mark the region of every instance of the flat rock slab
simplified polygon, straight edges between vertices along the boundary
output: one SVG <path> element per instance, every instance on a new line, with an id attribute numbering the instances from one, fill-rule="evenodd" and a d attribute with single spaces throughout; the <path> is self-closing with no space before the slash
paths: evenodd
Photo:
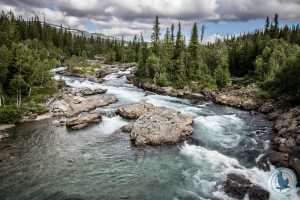
<path id="1" fill-rule="evenodd" d="M 152 111 L 155 109 L 155 106 L 149 103 L 138 103 L 136 104 L 126 105 L 121 107 L 117 109 L 116 114 L 118 114 L 124 118 L 129 119 L 136 119 L 138 118 L 144 113 Z"/>
<path id="2" fill-rule="evenodd" d="M 85 113 L 78 117 L 72 118 L 67 120 L 66 125 L 67 128 L 74 130 L 79 130 L 84 128 L 90 125 L 91 124 L 98 123 L 102 121 L 102 116 L 98 113 Z"/>
<path id="3" fill-rule="evenodd" d="M 115 103 L 119 100 L 114 96 L 92 96 L 85 98 L 71 95 L 63 98 L 54 102 L 50 105 L 50 111 L 54 113 L 54 115 L 64 115 L 67 117 L 73 117 L 83 112 L 88 112 L 97 108 L 100 107 L 106 106 L 110 104 Z"/>
<path id="4" fill-rule="evenodd" d="M 178 143 L 183 141 L 188 135 L 192 134 L 193 130 L 191 126 L 193 122 L 193 117 L 191 116 L 184 115 L 172 109 L 167 108 L 159 107 L 150 112 L 147 112 L 143 114 L 133 123 L 130 135 L 130 137 L 134 144 L 138 146 L 149 145 L 172 144 Z"/>

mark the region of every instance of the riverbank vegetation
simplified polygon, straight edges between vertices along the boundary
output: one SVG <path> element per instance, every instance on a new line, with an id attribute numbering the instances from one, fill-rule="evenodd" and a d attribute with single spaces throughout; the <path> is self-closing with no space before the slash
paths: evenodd
<path id="1" fill-rule="evenodd" d="M 279 28 L 279 16 L 276 14 L 272 22 L 267 17 L 264 29 L 258 29 L 250 33 L 245 33 L 239 36 L 227 36 L 226 38 L 217 40 L 213 43 L 204 44 L 202 40 L 205 28 L 206 27 L 202 26 L 201 37 L 199 38 L 197 23 L 194 24 L 188 44 L 181 31 L 181 24 L 179 23 L 177 29 L 177 33 L 174 32 L 174 25 L 167 29 L 162 39 L 161 37 L 160 26 L 158 16 L 154 22 L 151 46 L 149 48 L 146 43 L 142 43 L 139 52 L 139 64 L 136 74 L 136 81 L 149 81 L 161 86 L 172 86 L 180 89 L 186 86 L 197 91 L 207 88 L 222 88 L 230 86 L 232 77 L 241 78 L 243 83 L 254 83 L 264 90 L 268 92 L 271 97 L 281 97 L 287 100 L 300 101 L 300 30 L 299 25 L 290 27 L 286 26 Z"/>

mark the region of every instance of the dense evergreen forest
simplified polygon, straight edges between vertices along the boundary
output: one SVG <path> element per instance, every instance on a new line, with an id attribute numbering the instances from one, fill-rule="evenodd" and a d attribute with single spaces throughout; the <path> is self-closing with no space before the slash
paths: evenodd
<path id="1" fill-rule="evenodd" d="M 93 38 L 95 37 L 88 38 L 83 35 L 76 36 L 71 34 L 67 29 L 53 27 L 45 22 L 41 22 L 37 16 L 33 18 L 25 20 L 20 16 L 16 17 L 13 12 L 2 12 L 0 19 L 0 122 L 5 122 L 12 121 L 26 111 L 44 111 L 45 109 L 39 107 L 37 103 L 43 100 L 45 96 L 51 95 L 57 91 L 58 85 L 52 78 L 52 74 L 50 73 L 50 69 L 61 65 L 63 61 L 71 56 L 73 61 L 92 58 L 97 54 L 102 54 L 107 63 L 118 62 L 133 62 L 137 61 L 136 50 L 136 39 L 125 46 L 124 40 L 119 41 L 115 40 L 109 40 L 101 37 Z"/>
<path id="2" fill-rule="evenodd" d="M 181 24 L 179 23 L 176 32 L 173 24 L 167 29 L 165 35 L 161 37 L 159 18 L 155 18 L 151 40 L 151 45 L 143 40 L 143 36 L 136 36 L 128 44 L 123 40 L 111 40 L 99 37 L 92 37 L 88 38 L 83 35 L 72 35 L 70 31 L 62 27 L 56 28 L 42 21 L 37 17 L 24 20 L 21 15 L 16 17 L 13 12 L 2 12 L 0 19 L 0 122 L 12 121 L 2 113 L 14 113 L 12 118 L 27 110 L 40 111 L 45 110 L 35 106 L 39 102 L 46 96 L 52 95 L 57 91 L 58 85 L 52 78 L 50 69 L 61 65 L 64 60 L 71 57 L 70 61 L 79 63 L 88 58 L 92 58 L 96 55 L 102 55 L 107 63 L 119 62 L 123 63 L 134 62 L 139 63 L 136 72 L 136 81 L 149 81 L 161 86 L 172 86 L 176 88 L 190 87 L 195 91 L 227 87 L 231 85 L 232 77 L 242 78 L 244 82 L 255 83 L 274 97 L 282 96 L 286 99 L 296 101 L 300 100 L 300 25 L 289 27 L 279 27 L 279 17 L 277 13 L 271 23 L 267 17 L 265 27 L 239 36 L 227 37 L 214 43 L 204 44 L 202 42 L 204 31 L 203 25 L 200 39 L 196 22 L 191 32 L 191 40 L 187 43 L 181 31 Z"/>
<path id="3" fill-rule="evenodd" d="M 255 83 L 274 97 L 280 96 L 286 99 L 296 101 L 300 99 L 300 30 L 299 25 L 290 27 L 286 26 L 280 29 L 279 22 L 279 17 L 277 13 L 271 23 L 267 16 L 265 27 L 239 36 L 228 37 L 211 44 L 202 44 L 200 40 L 203 38 L 203 30 L 199 41 L 198 28 L 196 22 L 191 32 L 191 37 L 188 46 L 181 32 L 181 26 L 179 22 L 177 32 L 175 36 L 173 23 L 167 30 L 162 40 L 161 37 L 159 20 L 157 16 L 154 22 L 151 48 L 147 48 L 147 44 L 141 44 L 139 59 L 139 66 L 136 75 L 140 81 L 148 81 L 153 82 L 161 86 L 172 86 L 176 88 L 181 88 L 188 86 L 197 91 L 207 88 L 223 88 L 231 85 L 231 77 L 243 78 L 243 82 Z"/>

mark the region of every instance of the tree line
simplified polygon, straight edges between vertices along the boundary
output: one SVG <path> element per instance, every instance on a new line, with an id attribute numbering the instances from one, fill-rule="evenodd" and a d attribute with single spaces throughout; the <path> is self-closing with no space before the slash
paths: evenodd
<path id="1" fill-rule="evenodd" d="M 213 43 L 204 44 L 200 42 L 204 32 L 204 26 L 199 40 L 199 36 L 197 23 L 194 23 L 191 33 L 190 41 L 187 43 L 181 31 L 181 25 L 179 22 L 176 35 L 173 24 L 166 31 L 163 37 L 161 37 L 160 25 L 158 15 L 154 21 L 150 47 L 145 43 L 141 42 L 138 54 L 139 54 L 138 67 L 136 73 L 137 81 L 149 81 L 162 86 L 172 86 L 176 88 L 183 88 L 187 86 L 197 91 L 207 88 L 220 88 L 230 86 L 232 77 L 238 77 L 242 78 L 246 81 L 256 83 L 263 89 L 267 90 L 271 96 L 283 96 L 290 100 L 300 100 L 300 30 L 299 25 L 290 27 L 286 26 L 282 27 L 279 26 L 279 17 L 276 13 L 271 23 L 267 16 L 264 28 L 258 29 L 253 32 L 242 34 L 238 36 L 228 36 L 222 39 L 218 39 Z"/>

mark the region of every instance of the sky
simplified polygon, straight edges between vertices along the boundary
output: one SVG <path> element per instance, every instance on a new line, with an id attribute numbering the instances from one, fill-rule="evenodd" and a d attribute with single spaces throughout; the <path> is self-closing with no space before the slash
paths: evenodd
<path id="1" fill-rule="evenodd" d="M 188 41 L 193 23 L 197 23 L 200 28 L 203 24 L 206 26 L 204 42 L 212 42 L 218 37 L 229 35 L 238 35 L 244 32 L 248 32 L 253 31 L 257 28 L 263 28 L 266 16 L 270 16 L 271 20 L 275 13 L 279 13 L 280 23 L 281 26 L 285 25 L 300 24 L 300 0 L 0 0 L 0 9 L 6 11 L 11 10 L 16 14 L 28 18 L 37 15 L 48 22 L 72 28 L 105 34 L 119 37 L 124 36 L 126 40 L 130 40 L 136 34 L 140 36 L 141 32 L 146 40 L 150 39 L 154 18 L 157 14 L 160 18 L 162 37 L 167 27 L 174 23 L 176 28 L 179 22 L 181 22 L 183 33 Z"/>

